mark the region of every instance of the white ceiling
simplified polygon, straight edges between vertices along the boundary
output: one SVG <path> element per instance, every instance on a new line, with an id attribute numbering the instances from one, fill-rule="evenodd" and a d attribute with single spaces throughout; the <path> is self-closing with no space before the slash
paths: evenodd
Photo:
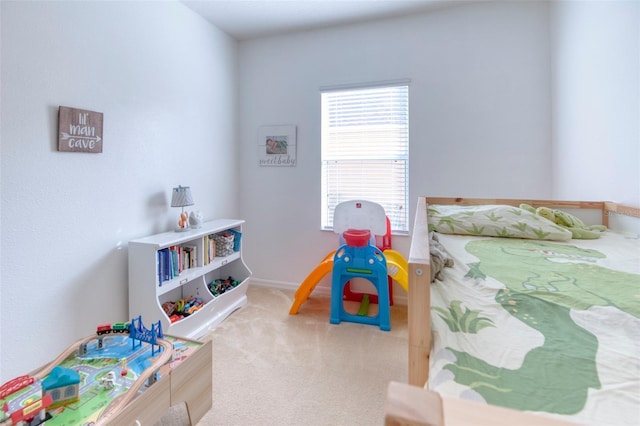
<path id="1" fill-rule="evenodd" d="M 181 0 L 184 4 L 202 16 L 221 30 L 240 41 L 258 37 L 366 21 L 429 11 L 445 7 L 456 6 L 473 0 L 306 0 Z"/>

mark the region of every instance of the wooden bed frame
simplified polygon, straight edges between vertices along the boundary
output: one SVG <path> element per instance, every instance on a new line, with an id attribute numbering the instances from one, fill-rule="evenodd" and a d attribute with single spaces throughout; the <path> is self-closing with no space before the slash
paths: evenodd
<path id="1" fill-rule="evenodd" d="M 408 311 L 408 327 L 409 341 L 408 353 L 409 359 L 408 370 L 409 374 L 408 381 L 409 385 L 423 388 L 429 376 L 429 360 L 431 345 L 431 311 L 426 307 L 431 306 L 430 289 L 430 262 L 427 214 L 427 204 L 470 205 L 482 205 L 497 204 L 518 206 L 524 202 L 536 208 L 541 206 L 572 211 L 585 209 L 599 212 L 601 225 L 609 226 L 609 215 L 617 214 L 640 218 L 640 208 L 609 202 L 541 200 L 521 199 L 456 198 L 428 197 L 420 196 L 418 200 L 408 262 L 409 266 Z M 436 402 L 435 411 L 447 410 L 447 404 L 466 404 L 466 402 L 454 402 L 447 398 L 441 399 L 436 396 L 427 397 L 431 392 L 421 389 L 420 395 L 412 393 L 410 389 L 393 382 L 389 388 L 386 413 L 387 424 L 420 425 L 441 424 L 445 423 L 411 420 L 402 417 L 402 413 L 407 414 L 407 404 L 396 405 L 393 401 L 401 400 L 403 391 L 406 397 L 412 396 L 422 400 L 426 398 Z M 543 424 L 567 424 L 548 421 Z M 467 424 L 488 424 L 475 421 Z M 489 407 L 490 411 L 500 407 Z M 410 410 L 414 416 L 416 410 Z M 504 415 L 496 413 L 497 417 Z"/>

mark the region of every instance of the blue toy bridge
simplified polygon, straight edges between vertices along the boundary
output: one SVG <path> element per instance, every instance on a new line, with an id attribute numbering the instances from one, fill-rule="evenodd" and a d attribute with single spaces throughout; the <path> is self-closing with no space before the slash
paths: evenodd
<path id="1" fill-rule="evenodd" d="M 133 350 L 137 347 L 141 346 L 142 342 L 146 342 L 152 345 L 152 356 L 154 356 L 156 352 L 156 346 L 158 346 L 158 352 L 162 349 L 158 345 L 157 340 L 159 338 L 163 338 L 162 326 L 160 320 L 156 323 L 151 323 L 151 329 L 147 329 L 142 322 L 141 316 L 136 317 L 131 320 L 130 329 L 130 337 L 133 343 Z"/>

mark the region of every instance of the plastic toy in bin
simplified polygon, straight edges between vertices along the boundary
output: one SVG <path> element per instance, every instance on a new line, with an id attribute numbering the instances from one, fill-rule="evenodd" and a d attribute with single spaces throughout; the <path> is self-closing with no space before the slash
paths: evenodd
<path id="1" fill-rule="evenodd" d="M 218 296 L 234 288 L 240 284 L 240 281 L 235 280 L 230 276 L 226 279 L 217 279 L 209 283 L 208 286 L 209 289 L 214 296 Z"/>
<path id="2" fill-rule="evenodd" d="M 184 317 L 181 315 L 174 314 L 169 318 L 171 323 L 173 323 L 182 320 Z"/>
<path id="3" fill-rule="evenodd" d="M 170 301 L 163 303 L 162 306 L 163 309 L 169 318 L 171 322 L 175 322 L 187 316 L 192 314 L 203 307 L 204 303 L 202 299 L 195 297 L 196 298 L 179 299 L 177 302 Z"/>

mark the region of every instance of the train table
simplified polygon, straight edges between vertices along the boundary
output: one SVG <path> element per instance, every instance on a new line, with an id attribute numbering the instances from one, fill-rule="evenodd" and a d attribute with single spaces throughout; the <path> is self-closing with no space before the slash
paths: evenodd
<path id="1" fill-rule="evenodd" d="M 71 346 L 52 362 L 28 375 L 16 378 L 0 387 L 0 426 L 25 424 L 34 425 L 46 421 L 46 426 L 61 425 L 93 425 L 97 424 L 140 425 L 154 424 L 172 406 L 182 402 L 186 403 L 190 419 L 193 424 L 197 423 L 212 406 L 212 344 L 165 335 L 150 343 L 137 340 L 128 334 L 115 332 L 81 339 Z"/>

